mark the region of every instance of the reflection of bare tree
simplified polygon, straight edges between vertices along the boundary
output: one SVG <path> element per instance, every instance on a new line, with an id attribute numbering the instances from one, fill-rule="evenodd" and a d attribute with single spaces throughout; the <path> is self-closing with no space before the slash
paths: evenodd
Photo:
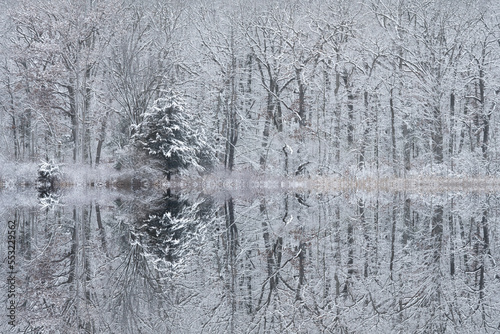
<path id="1" fill-rule="evenodd" d="M 210 201 L 201 201 L 193 203 L 181 197 L 170 194 L 160 199 L 152 201 L 149 205 L 149 209 L 141 212 L 139 220 L 132 223 L 122 246 L 126 257 L 120 260 L 120 264 L 113 275 L 114 283 L 112 309 L 121 311 L 112 313 L 119 317 L 124 333 L 135 333 L 146 326 L 155 332 L 172 332 L 173 320 L 178 313 L 182 313 L 182 303 L 195 297 L 197 292 L 189 288 L 189 282 L 182 282 L 183 288 L 176 289 L 172 276 L 180 275 L 188 269 L 189 257 L 198 253 L 203 245 L 203 232 L 207 224 L 211 222 L 213 212 Z"/>
<path id="2" fill-rule="evenodd" d="M 143 249 L 139 244 L 124 246 L 128 249 L 121 249 L 127 252 L 119 260 L 119 264 L 113 272 L 109 293 L 107 298 L 109 298 L 107 308 L 111 312 L 110 316 L 113 323 L 117 324 L 119 331 L 123 333 L 136 333 L 141 328 L 147 326 L 160 332 L 169 330 L 169 325 L 168 320 L 160 324 L 159 319 L 168 319 L 167 305 L 172 303 L 166 292 L 166 286 L 164 281 L 158 274 L 153 264 L 145 258 Z"/>
<path id="3" fill-rule="evenodd" d="M 432 208 L 431 231 L 429 242 L 429 248 L 425 262 L 429 275 L 425 282 L 425 294 L 422 299 L 420 306 L 428 309 L 431 316 L 435 320 L 428 324 L 428 329 L 433 332 L 443 333 L 446 327 L 443 320 L 440 310 L 443 293 L 441 269 L 441 261 L 443 237 L 443 205 L 437 205 Z"/>
<path id="4" fill-rule="evenodd" d="M 16 217 L 20 222 L 19 245 L 23 255 L 23 281 L 19 317 L 29 330 L 58 328 L 67 333 L 101 333 L 105 332 L 136 333 L 149 329 L 155 332 L 169 332 L 170 323 L 166 322 L 167 312 L 192 292 L 172 293 L 171 277 L 173 271 L 158 271 L 160 267 L 152 256 L 151 245 L 141 243 L 144 239 L 132 218 L 136 216 L 130 212 L 141 212 L 138 208 L 146 206 L 133 202 L 118 202 L 118 209 L 106 205 L 103 213 L 102 205 L 94 203 L 64 207 L 45 208 L 43 212 L 36 210 L 17 211 Z M 202 226 L 210 221 L 212 209 L 209 202 L 182 209 L 181 205 L 167 214 L 184 222 L 191 221 Z M 188 238 L 191 242 L 188 246 L 202 245 L 202 234 L 191 233 Z M 185 263 L 188 253 L 183 253 Z M 117 210 L 114 214 L 109 208 Z M 176 267 L 179 273 L 182 268 Z"/>
<path id="5" fill-rule="evenodd" d="M 225 232 L 223 236 L 225 254 L 224 261 L 225 289 L 227 296 L 227 301 L 230 308 L 229 318 L 228 333 L 235 333 L 235 328 L 237 305 L 238 302 L 236 294 L 238 275 L 238 265 L 237 261 L 239 240 L 238 242 L 238 228 L 235 220 L 234 203 L 231 197 L 224 202 L 224 208 Z"/>
<path id="6" fill-rule="evenodd" d="M 263 217 L 262 220 L 262 232 L 264 243 L 264 251 L 266 255 L 267 263 L 267 278 L 262 287 L 262 291 L 259 300 L 258 304 L 258 308 L 260 308 L 262 304 L 262 297 L 264 296 L 265 288 L 268 284 L 269 290 L 266 298 L 264 301 L 265 305 L 269 305 L 273 291 L 275 290 L 277 283 L 277 279 L 274 273 L 276 269 L 275 266 L 274 255 L 271 246 L 268 223 L 266 220 L 267 211 L 266 206 L 266 201 L 262 200 L 260 204 L 260 211 Z"/>
<path id="7" fill-rule="evenodd" d="M 95 320 L 95 315 L 97 312 L 95 308 L 95 304 L 91 297 L 94 293 L 94 288 L 92 283 L 91 260 L 91 232 L 92 210 L 92 203 L 88 206 L 85 205 L 80 208 L 73 207 L 73 214 L 74 224 L 71 228 L 71 245 L 70 250 L 67 256 L 69 259 L 69 270 L 66 283 L 69 291 L 68 296 L 62 308 L 62 315 L 65 320 L 65 326 L 69 332 L 73 330 L 79 331 L 82 330 L 87 333 L 96 333 Z"/>
<path id="8" fill-rule="evenodd" d="M 479 195 L 464 200 L 461 196 L 435 196 L 429 203 L 414 194 L 381 194 L 377 196 L 333 195 L 288 197 L 280 195 L 249 201 L 228 197 L 216 209 L 214 203 L 201 203 L 174 196 L 146 203 L 135 200 L 118 202 L 113 210 L 103 202 L 36 211 L 18 210 L 15 216 L 19 221 L 18 246 L 21 255 L 19 316 L 29 328 L 62 329 L 66 333 L 161 333 L 165 332 L 300 333 L 381 332 L 385 333 L 440 332 L 454 331 L 477 332 L 496 331 L 500 317 L 498 251 L 493 245 L 500 243 L 494 207 L 500 206 L 500 197 Z"/>
<path id="9" fill-rule="evenodd" d="M 96 202 L 95 206 L 96 212 L 97 227 L 99 231 L 101 242 L 102 251 L 106 254 L 108 253 L 105 227 L 103 224 L 102 220 L 100 207 L 99 203 Z"/>
<path id="10" fill-rule="evenodd" d="M 482 213 L 481 222 L 477 227 L 477 254 L 479 261 L 478 265 L 479 267 L 476 272 L 479 276 L 477 289 L 479 292 L 477 308 L 481 310 L 482 323 L 485 328 L 489 328 L 488 323 L 491 316 L 490 316 L 487 303 L 485 300 L 486 294 L 485 290 L 486 284 L 486 268 L 489 261 L 493 267 L 496 265 L 494 258 L 491 253 L 490 244 L 488 216 L 489 216 L 488 211 L 490 203 L 490 199 L 488 195 L 486 202 L 487 208 L 484 209 Z M 498 280 L 498 273 L 496 277 Z"/>

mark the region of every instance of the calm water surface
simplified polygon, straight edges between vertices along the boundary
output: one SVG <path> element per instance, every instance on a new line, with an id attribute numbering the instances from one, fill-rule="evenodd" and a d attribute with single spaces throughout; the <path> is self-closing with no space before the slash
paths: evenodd
<path id="1" fill-rule="evenodd" d="M 211 197 L 198 194 L 122 193 L 86 189 L 51 200 L 38 198 L 36 193 L 2 193 L 0 208 L 2 262 L 0 270 L 2 304 L 0 332 L 47 333 L 454 333 L 492 333 L 500 331 L 499 194 L 484 193 L 419 195 L 410 193 L 273 193 L 261 197 L 221 195 Z M 15 250 L 12 254 L 12 239 L 15 234 Z M 14 302 L 14 323 L 12 327 L 12 306 Z"/>

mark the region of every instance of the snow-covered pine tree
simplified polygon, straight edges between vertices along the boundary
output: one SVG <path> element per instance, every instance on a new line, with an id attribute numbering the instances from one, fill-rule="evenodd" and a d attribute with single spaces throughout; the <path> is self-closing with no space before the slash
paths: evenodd
<path id="1" fill-rule="evenodd" d="M 179 171 L 181 172 L 190 168 L 201 171 L 212 165 L 214 160 L 214 151 L 207 142 L 207 138 L 200 122 L 197 122 L 189 110 L 187 110 L 184 100 L 179 96 L 174 93 L 168 93 L 168 96 L 157 99 L 149 110 L 144 113 L 142 122 L 134 127 L 132 139 L 136 147 L 144 150 L 151 156 L 160 161 L 162 170 L 168 175 Z"/>

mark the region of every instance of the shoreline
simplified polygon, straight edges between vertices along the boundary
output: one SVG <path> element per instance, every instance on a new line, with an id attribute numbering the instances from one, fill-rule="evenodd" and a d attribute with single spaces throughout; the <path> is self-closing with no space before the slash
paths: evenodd
<path id="1" fill-rule="evenodd" d="M 208 194 L 230 192 L 242 192 L 249 191 L 255 194 L 266 192 L 306 191 L 319 193 L 360 191 L 365 192 L 402 192 L 427 193 L 458 192 L 500 192 L 500 177 L 494 176 L 469 176 L 463 175 L 449 176 L 423 175 L 413 174 L 406 177 L 372 176 L 366 173 L 345 177 L 337 175 L 318 175 L 285 177 L 251 171 L 237 171 L 230 173 L 221 170 L 203 175 L 174 175 L 170 181 L 160 172 L 149 168 L 116 170 L 111 163 L 95 167 L 76 165 L 63 165 L 62 176 L 57 182 L 57 189 L 90 188 L 96 188 L 127 191 L 150 190 L 176 190 L 195 191 Z M 0 172 L 0 191 L 19 189 L 37 189 L 37 163 L 8 163 Z"/>

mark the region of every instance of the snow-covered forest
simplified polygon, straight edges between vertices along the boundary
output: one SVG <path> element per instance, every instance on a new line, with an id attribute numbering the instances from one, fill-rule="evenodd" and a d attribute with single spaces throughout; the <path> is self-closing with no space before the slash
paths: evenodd
<path id="1" fill-rule="evenodd" d="M 53 333 L 492 333 L 500 331 L 500 214 L 500 117 L 497 106 L 500 96 L 500 2 L 491 0 L 254 0 L 0 0 L 0 227 L 0 303 L 4 309 L 0 332 Z"/>
<path id="2" fill-rule="evenodd" d="M 41 160 L 90 166 L 123 164 L 137 156 L 129 151 L 134 132 L 158 100 L 175 93 L 184 101 L 182 114 L 196 124 L 192 136 L 203 134 L 203 147 L 211 149 L 216 157 L 215 165 L 228 170 L 253 171 L 283 176 L 301 173 L 328 175 L 378 175 L 404 177 L 408 175 L 497 175 L 500 171 L 499 117 L 496 106 L 500 90 L 500 4 L 495 1 L 405 0 L 217 1 L 103 0 L 70 1 L 64 0 L 2 0 L 0 44 L 0 161 L 37 162 Z"/>

